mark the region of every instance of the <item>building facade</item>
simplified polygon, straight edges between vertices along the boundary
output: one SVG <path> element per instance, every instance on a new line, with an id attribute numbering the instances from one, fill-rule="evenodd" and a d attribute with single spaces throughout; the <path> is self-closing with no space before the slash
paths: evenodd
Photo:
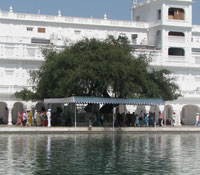
<path id="1" fill-rule="evenodd" d="M 128 110 L 139 112 L 141 111 L 163 112 L 165 119 L 169 119 L 173 112 L 176 112 L 176 125 L 180 125 L 181 121 L 186 124 L 195 124 L 195 113 L 200 111 L 200 26 L 196 25 L 192 25 L 192 0 L 147 0 L 139 3 L 137 0 L 133 0 L 133 5 L 131 9 L 132 21 L 109 20 L 105 14 L 102 19 L 74 17 L 64 17 L 59 9 L 57 16 L 53 16 L 36 14 L 29 14 L 15 13 L 13 7 L 10 7 L 9 11 L 0 11 L 0 92 L 0 115 L 1 121 L 10 125 L 16 122 L 17 112 L 21 112 L 27 109 L 38 109 L 43 106 L 43 102 L 27 102 L 21 101 L 13 96 L 14 93 L 25 88 L 31 89 L 31 87 L 29 71 L 38 69 L 44 61 L 41 51 L 42 48 L 54 46 L 57 50 L 61 50 L 68 45 L 84 38 L 91 38 L 104 39 L 109 35 L 113 35 L 114 37 L 125 36 L 129 39 L 131 44 L 135 49 L 134 55 L 145 54 L 152 59 L 151 65 L 155 68 L 166 68 L 172 72 L 171 76 L 175 79 L 181 90 L 182 97 L 174 101 L 166 102 L 164 106 L 151 107 L 143 106 L 127 107 Z"/>

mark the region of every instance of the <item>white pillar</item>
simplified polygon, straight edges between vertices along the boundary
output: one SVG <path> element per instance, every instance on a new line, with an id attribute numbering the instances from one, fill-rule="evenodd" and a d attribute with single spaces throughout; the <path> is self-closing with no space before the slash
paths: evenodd
<path id="1" fill-rule="evenodd" d="M 8 125 L 11 126 L 12 124 L 12 107 L 8 107 Z"/>
<path id="2" fill-rule="evenodd" d="M 173 112 L 177 113 L 176 114 L 175 126 L 181 126 L 181 116 L 182 106 L 178 105 L 174 106 L 173 107 Z"/>
<path id="3" fill-rule="evenodd" d="M 181 110 L 177 110 L 175 111 L 176 113 L 176 117 L 175 126 L 181 126 Z"/>

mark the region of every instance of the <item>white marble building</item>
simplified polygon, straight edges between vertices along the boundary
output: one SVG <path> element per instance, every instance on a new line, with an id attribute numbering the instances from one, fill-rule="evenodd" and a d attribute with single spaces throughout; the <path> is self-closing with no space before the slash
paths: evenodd
<path id="1" fill-rule="evenodd" d="M 120 35 L 127 36 L 131 43 L 135 49 L 135 54 L 145 53 L 147 56 L 152 58 L 151 66 L 159 68 L 164 68 L 169 69 L 179 86 L 183 96 L 175 101 L 166 102 L 165 106 L 153 107 L 134 107 L 138 111 L 142 110 L 151 111 L 162 111 L 167 120 L 175 110 L 177 119 L 175 124 L 179 125 L 181 120 L 186 124 L 194 124 L 196 112 L 200 112 L 200 26 L 192 25 L 192 0 L 147 0 L 139 3 L 137 0 L 133 0 L 133 6 L 131 11 L 132 21 L 110 20 L 105 13 L 102 19 L 74 17 L 64 17 L 59 9 L 57 16 L 53 16 L 36 14 L 31 14 L 15 13 L 13 7 L 10 7 L 9 11 L 0 11 L 0 105 L 0 118 L 2 118 L 4 123 L 12 124 L 16 122 L 17 113 L 27 109 L 40 108 L 43 104 L 40 102 L 25 102 L 14 98 L 13 94 L 17 91 L 27 88 L 32 88 L 29 79 L 29 71 L 38 69 L 44 60 L 40 49 L 44 47 L 49 47 L 53 44 L 59 50 L 70 43 L 75 42 L 86 37 L 91 38 L 105 39 L 108 35 L 112 35 L 116 37 Z"/>

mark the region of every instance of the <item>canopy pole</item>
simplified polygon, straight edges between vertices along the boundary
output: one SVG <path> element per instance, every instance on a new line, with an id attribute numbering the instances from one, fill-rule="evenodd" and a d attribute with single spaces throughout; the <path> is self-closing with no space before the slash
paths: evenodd
<path id="1" fill-rule="evenodd" d="M 77 118 L 76 114 L 77 116 L 76 111 L 76 103 L 74 103 L 75 107 L 74 106 L 75 110 L 74 113 L 75 111 L 75 129 L 77 126 Z"/>
<path id="2" fill-rule="evenodd" d="M 114 103 L 113 105 L 113 132 L 114 130 Z"/>

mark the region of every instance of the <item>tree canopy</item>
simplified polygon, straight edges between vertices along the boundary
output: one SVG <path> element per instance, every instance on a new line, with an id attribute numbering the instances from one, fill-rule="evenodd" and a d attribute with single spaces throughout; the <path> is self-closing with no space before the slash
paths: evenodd
<path id="1" fill-rule="evenodd" d="M 43 53 L 45 57 L 45 61 L 38 71 L 31 71 L 31 79 L 34 85 L 33 91 L 25 89 L 15 94 L 15 96 L 24 100 L 34 99 L 55 98 L 66 97 L 74 95 L 79 96 L 108 96 L 108 91 L 111 90 L 115 97 L 128 98 L 161 98 L 164 100 L 174 100 L 180 95 L 178 87 L 170 76 L 169 77 L 170 72 L 164 69 L 154 70 L 149 64 L 149 60 L 143 55 L 136 58 L 133 55 L 134 50 L 129 43 L 127 38 L 123 37 L 119 37 L 116 39 L 111 36 L 102 41 L 95 39 L 84 39 L 66 48 L 62 52 L 57 52 L 53 49 L 45 49 Z"/>

